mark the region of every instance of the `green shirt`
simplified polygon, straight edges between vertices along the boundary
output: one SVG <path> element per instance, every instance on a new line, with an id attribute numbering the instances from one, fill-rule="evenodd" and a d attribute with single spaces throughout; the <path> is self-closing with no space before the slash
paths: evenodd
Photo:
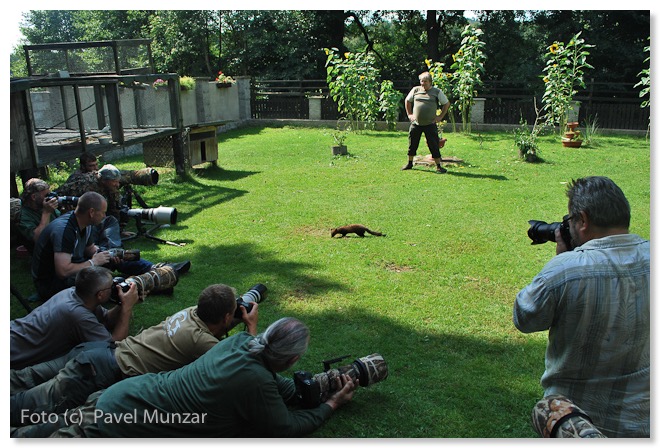
<path id="1" fill-rule="evenodd" d="M 21 209 L 18 227 L 19 231 L 23 238 L 25 238 L 30 246 L 34 246 L 34 231 L 36 227 L 38 227 L 41 221 L 42 213 L 41 209 L 39 211 L 24 206 Z M 50 217 L 50 222 L 61 215 L 59 210 L 55 210 Z"/>
<path id="2" fill-rule="evenodd" d="M 220 342 L 194 362 L 174 371 L 142 375 L 123 380 L 110 387 L 100 396 L 96 405 L 95 422 L 99 437 L 295 437 L 310 433 L 322 425 L 332 413 L 330 406 L 324 403 L 314 409 L 291 410 L 287 407 L 295 398 L 295 386 L 292 379 L 285 378 L 269 370 L 259 356 L 251 355 L 248 351 L 248 342 L 254 337 L 247 333 L 239 333 Z"/>

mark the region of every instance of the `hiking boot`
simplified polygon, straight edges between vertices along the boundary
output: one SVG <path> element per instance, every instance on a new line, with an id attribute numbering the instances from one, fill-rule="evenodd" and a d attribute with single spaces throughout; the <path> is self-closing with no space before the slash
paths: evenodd
<path id="1" fill-rule="evenodd" d="M 440 166 L 437 166 L 436 171 L 439 174 L 443 174 L 447 173 L 447 170 L 444 168 Z"/>
<path id="2" fill-rule="evenodd" d="M 191 266 L 191 262 L 187 260 L 186 261 L 177 263 L 171 263 L 169 262 L 165 263 L 161 262 L 153 265 L 152 269 L 155 268 L 167 266 L 171 267 L 176 273 L 177 277 L 188 272 Z"/>
<path id="3" fill-rule="evenodd" d="M 402 170 L 408 170 L 412 169 L 413 165 L 413 163 L 411 162 L 409 162 L 400 169 Z"/>

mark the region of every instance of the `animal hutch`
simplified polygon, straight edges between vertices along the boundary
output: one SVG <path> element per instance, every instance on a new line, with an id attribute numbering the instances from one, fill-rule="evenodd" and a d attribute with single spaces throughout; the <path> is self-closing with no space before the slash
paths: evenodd
<path id="1" fill-rule="evenodd" d="M 217 160 L 217 144 L 215 123 L 198 123 L 185 124 L 182 108 L 179 74 L 173 73 L 155 74 L 150 40 L 146 39 L 59 43 L 23 46 L 29 77 L 10 79 L 10 165 L 12 180 L 12 196 L 16 195 L 14 174 L 34 171 L 49 164 L 75 160 L 84 152 L 91 152 L 97 155 L 123 147 L 142 144 L 146 164 L 150 147 L 167 145 L 168 164 L 174 165 L 179 174 L 184 173 L 186 164 L 192 165 Z"/>

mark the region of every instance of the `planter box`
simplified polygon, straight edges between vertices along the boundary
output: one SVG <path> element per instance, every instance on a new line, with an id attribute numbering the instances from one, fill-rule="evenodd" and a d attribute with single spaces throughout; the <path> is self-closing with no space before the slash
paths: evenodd
<path id="1" fill-rule="evenodd" d="M 347 146 L 343 145 L 339 146 L 332 146 L 332 154 L 335 155 L 347 155 Z"/>

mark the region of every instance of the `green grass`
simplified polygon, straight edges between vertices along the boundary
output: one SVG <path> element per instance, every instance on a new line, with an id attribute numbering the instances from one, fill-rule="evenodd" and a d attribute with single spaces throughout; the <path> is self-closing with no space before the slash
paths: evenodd
<path id="1" fill-rule="evenodd" d="M 240 129 L 220 136 L 218 165 L 195 171 L 184 181 L 176 180 L 172 169 L 160 169 L 161 181 L 157 187 L 136 187 L 150 206 L 176 206 L 180 221 L 171 228 L 158 230 L 156 236 L 187 244 L 178 248 L 139 238 L 126 247 L 141 249 L 144 258 L 154 261 L 191 259 L 192 271 L 181 279 L 173 296 L 152 296 L 136 306 L 132 331 L 159 323 L 165 316 L 194 303 L 200 290 L 210 283 L 227 283 L 242 293 L 255 283 L 265 283 L 270 292 L 260 308 L 260 330 L 282 316 L 295 316 L 308 324 L 313 334 L 309 350 L 294 368 L 320 373 L 322 360 L 342 355 L 361 357 L 378 351 L 389 364 L 389 379 L 356 392 L 353 402 L 341 409 L 314 437 L 510 438 L 535 436 L 529 424 L 530 409 L 542 394 L 540 386 L 547 332 L 523 335 L 512 324 L 512 306 L 515 296 L 554 254 L 554 244 L 531 246 L 527 234 L 528 220 L 558 221 L 566 212 L 566 181 L 593 174 L 609 176 L 623 189 L 632 206 L 632 232 L 650 238 L 650 146 L 644 138 L 600 136 L 596 148 L 564 149 L 557 136 L 541 137 L 539 154 L 544 163 L 531 164 L 519 161 L 511 133 L 450 134 L 442 156 L 455 156 L 464 162 L 448 166 L 449 174 L 437 175 L 429 167 L 400 172 L 406 158 L 407 135 L 403 132 L 367 132 L 347 137 L 349 156 L 332 157 L 329 130 L 284 127 Z M 358 222 L 388 235 L 330 239 L 331 227 Z M 11 281 L 25 291 L 32 291 L 25 260 L 11 259 Z M 115 163 L 122 169 L 143 167 L 140 158 Z M 12 299 L 12 318 L 25 314 Z M 422 142 L 419 155 L 429 153 Z"/>

